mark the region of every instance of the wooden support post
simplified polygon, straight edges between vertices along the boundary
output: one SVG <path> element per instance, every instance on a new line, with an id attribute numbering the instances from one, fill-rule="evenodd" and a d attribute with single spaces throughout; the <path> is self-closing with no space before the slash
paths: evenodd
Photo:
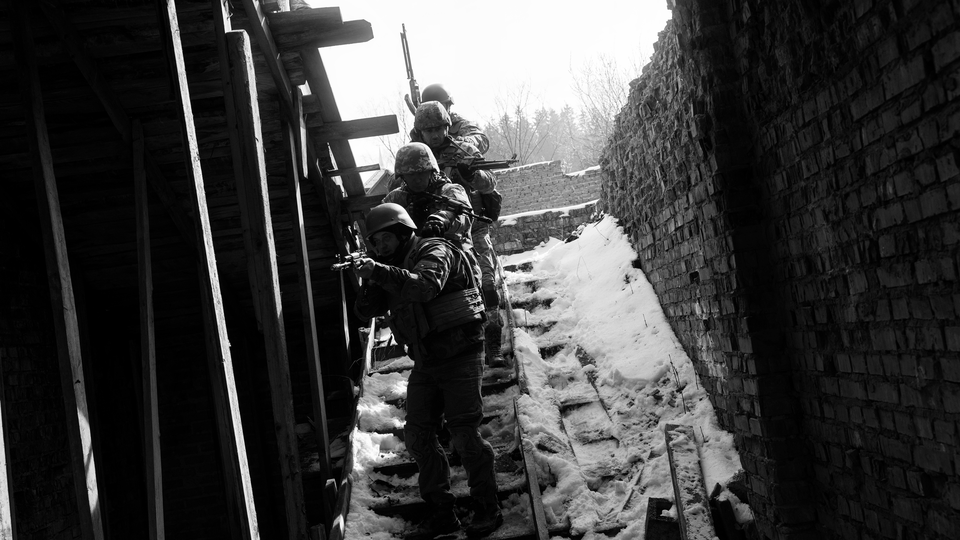
<path id="1" fill-rule="evenodd" d="M 104 536 L 97 479 L 97 472 L 84 379 L 79 330 L 73 287 L 54 171 L 36 62 L 36 54 L 29 12 L 30 5 L 14 0 L 9 2 L 18 70 L 17 80 L 21 88 L 26 120 L 27 136 L 33 161 L 33 167 L 55 329 L 66 415 L 70 456 L 79 513 L 81 533 L 84 539 L 102 540 Z"/>
<path id="2" fill-rule="evenodd" d="M 302 478 L 296 437 L 292 394 L 281 299 L 263 149 L 259 111 L 251 47 L 245 31 L 232 31 L 225 34 L 230 85 L 225 89 L 225 95 L 232 95 L 233 109 L 227 109 L 228 127 L 236 131 L 240 146 L 235 153 L 235 175 L 240 203 L 241 216 L 245 216 L 244 236 L 249 238 L 247 256 L 253 263 L 255 284 L 250 289 L 258 291 L 253 301 L 260 304 L 273 412 L 283 486 L 288 536 L 291 540 L 305 539 L 307 535 L 306 516 L 303 498 Z"/>
<path id="3" fill-rule="evenodd" d="M 164 540 L 162 472 L 159 421 L 154 322 L 152 270 L 149 213 L 143 131 L 139 121 L 135 120 L 132 127 L 133 139 L 133 157 L 136 211 L 140 309 L 140 340 L 141 346 L 144 450 L 148 507 L 149 540 Z"/>
<path id="4" fill-rule="evenodd" d="M 0 377 L 0 540 L 15 540 L 16 536 L 15 510 L 12 492 L 12 472 L 10 466 L 10 455 L 8 442 L 9 438 L 7 428 L 8 423 L 7 414 L 7 404 L 2 377 Z M 0 363 L 4 362 L 0 356 Z"/>
<path id="5" fill-rule="evenodd" d="M 295 127 L 284 121 L 282 125 L 286 153 L 288 193 L 297 264 L 297 272 L 300 289 L 300 299 L 306 346 L 314 420 L 322 479 L 321 484 L 331 478 L 330 446 L 323 381 L 323 373 L 320 356 L 314 307 L 310 266 L 305 233 L 300 184 L 300 179 L 304 176 L 302 156 L 306 153 L 305 142 L 298 132 L 299 126 Z M 294 110 L 299 112 L 301 100 L 300 91 L 296 90 L 294 96 Z M 329 523 L 329 516 L 325 516 L 325 523 Z"/>
<path id="6" fill-rule="evenodd" d="M 669 424 L 664 427 L 664 431 L 677 509 L 678 520 L 683 540 L 710 540 L 716 537 L 703 478 L 698 446 L 696 442 L 694 428 L 688 425 Z"/>
<path id="7" fill-rule="evenodd" d="M 199 227 L 196 243 L 199 253 L 198 262 L 208 361 L 215 404 L 228 508 L 231 514 L 231 525 L 238 536 L 244 540 L 259 539 L 256 511 L 243 434 L 228 335 L 225 321 L 217 267 L 200 163 L 197 138 L 187 80 L 176 8 L 174 0 L 162 0 L 160 30 L 163 37 L 170 45 L 175 92 L 179 105 L 179 116 L 184 142 L 186 168 L 190 182 L 190 199 Z"/>
<path id="8" fill-rule="evenodd" d="M 319 51 L 315 48 L 300 49 L 300 53 L 311 90 L 320 102 L 320 117 L 323 122 L 339 122 L 341 118 Z M 335 157 L 337 169 L 348 169 L 356 167 L 357 165 L 348 141 L 343 140 L 329 142 L 330 149 Z M 342 177 L 345 190 L 348 196 L 359 196 L 365 193 L 362 180 L 359 174 L 349 174 Z"/>

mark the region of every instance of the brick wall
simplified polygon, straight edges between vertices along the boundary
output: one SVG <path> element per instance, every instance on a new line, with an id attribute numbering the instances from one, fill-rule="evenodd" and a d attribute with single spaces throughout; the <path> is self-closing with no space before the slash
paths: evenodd
<path id="1" fill-rule="evenodd" d="M 504 195 L 501 215 L 515 214 L 524 212 L 571 206 L 598 199 L 600 192 L 600 170 L 598 166 L 574 173 L 564 174 L 561 169 L 561 162 L 558 160 L 493 171 L 498 181 L 498 190 Z"/>
<path id="2" fill-rule="evenodd" d="M 582 224 L 591 220 L 600 194 L 600 181 L 601 171 L 599 166 L 568 174 L 563 173 L 560 161 L 551 161 L 494 171 L 497 176 L 499 190 L 503 195 L 501 216 L 496 226 L 491 228 L 491 239 L 498 254 L 505 255 L 529 250 L 550 238 L 564 239 Z"/>
<path id="3" fill-rule="evenodd" d="M 16 510 L 17 539 L 71 539 L 81 537 L 72 472 L 70 466 L 65 412 L 62 397 L 59 367 L 42 255 L 36 248 L 26 249 L 9 235 L 0 234 L 0 363 L 2 367 L 3 403 L 6 425 L 5 442 L 9 451 L 13 503 Z M 17 230 L 4 221 L 4 231 L 9 233 Z"/>
<path id="4" fill-rule="evenodd" d="M 595 216 L 597 202 L 594 201 L 571 207 L 501 216 L 496 227 L 491 227 L 491 238 L 497 255 L 507 255 L 527 251 L 552 238 L 564 240 L 582 224 L 592 221 Z"/>
<path id="5" fill-rule="evenodd" d="M 734 431 L 749 482 L 759 533 L 766 538 L 960 538 L 960 442 L 957 429 L 960 418 L 960 285 L 957 281 L 960 193 L 955 140 L 959 129 L 960 34 L 957 3 L 907 0 L 728 2 L 680 0 L 647 68 L 636 82 L 600 163 L 604 172 L 601 205 L 619 218 L 632 239 L 676 333 L 693 359 L 723 426 Z"/>

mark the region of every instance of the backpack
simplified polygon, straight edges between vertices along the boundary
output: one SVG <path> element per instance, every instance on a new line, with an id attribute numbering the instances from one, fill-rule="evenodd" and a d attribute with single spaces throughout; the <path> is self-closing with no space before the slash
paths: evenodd
<path id="1" fill-rule="evenodd" d="M 481 214 L 486 217 L 494 221 L 498 220 L 501 211 L 503 196 L 498 190 L 494 189 L 494 191 L 488 194 L 480 194 L 483 207 Z"/>

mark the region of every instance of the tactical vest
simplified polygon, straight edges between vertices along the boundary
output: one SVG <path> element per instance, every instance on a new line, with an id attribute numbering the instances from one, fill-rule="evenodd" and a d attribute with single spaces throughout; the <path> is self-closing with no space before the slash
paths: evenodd
<path id="1" fill-rule="evenodd" d="M 461 250 L 457 249 L 449 240 L 437 238 L 417 239 L 417 244 L 406 257 L 403 263 L 403 268 L 413 268 L 416 257 L 424 246 L 432 242 L 444 242 L 455 254 L 455 267 L 451 269 L 451 275 L 457 271 L 464 272 L 468 279 L 468 287 L 451 291 L 447 286 L 434 298 L 427 302 L 403 302 L 391 307 L 387 322 L 399 343 L 407 346 L 410 356 L 418 363 L 429 357 L 437 361 L 444 358 L 434 358 L 446 350 L 454 351 L 464 344 L 452 343 L 435 343 L 443 340 L 441 333 L 463 325 L 475 322 L 483 322 L 485 317 L 483 300 L 469 261 Z"/>

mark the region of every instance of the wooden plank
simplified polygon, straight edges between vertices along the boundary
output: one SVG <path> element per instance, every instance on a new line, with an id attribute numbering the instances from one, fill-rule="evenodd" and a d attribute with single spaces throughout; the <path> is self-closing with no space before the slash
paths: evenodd
<path id="1" fill-rule="evenodd" d="M 12 470 L 10 466 L 10 450 L 8 442 L 9 438 L 7 427 L 8 423 L 7 412 L 8 408 L 4 390 L 4 383 L 0 375 L 0 540 L 16 540 L 15 508 L 12 490 Z M 4 362 L 2 356 L 0 356 L 0 362 Z"/>
<path id="2" fill-rule="evenodd" d="M 339 110 L 319 52 L 315 49 L 302 49 L 300 52 L 306 74 L 311 90 L 320 104 L 320 117 L 323 122 L 337 122 L 341 121 Z M 330 150 L 335 160 L 337 169 L 349 169 L 357 166 L 356 162 L 348 141 L 344 140 L 337 140 L 329 143 Z M 358 196 L 364 194 L 363 182 L 359 174 L 349 174 L 342 177 L 342 179 L 347 196 Z M 317 193 L 323 193 L 322 189 Z"/>
<path id="3" fill-rule="evenodd" d="M 664 431 L 677 509 L 678 520 L 683 540 L 711 540 L 717 536 L 712 520 L 700 462 L 699 451 L 693 426 L 669 424 L 664 426 Z"/>
<path id="4" fill-rule="evenodd" d="M 536 468 L 531 441 L 524 438 L 519 411 L 518 398 L 514 398 L 514 411 L 517 422 L 517 435 L 521 448 L 523 461 L 534 520 L 534 529 L 538 540 L 549 540 L 549 535 Z"/>
<path id="5" fill-rule="evenodd" d="M 318 124 L 315 120 L 316 116 L 311 115 L 307 117 L 307 126 L 311 134 L 320 142 L 324 142 L 380 136 L 398 133 L 399 129 L 396 115 L 387 115 L 346 121 L 332 122 L 322 122 Z"/>
<path id="6" fill-rule="evenodd" d="M 243 434 L 229 341 L 224 314 L 214 247 L 205 195 L 197 138 L 178 27 L 175 0 L 163 0 L 160 5 L 162 20 L 160 25 L 162 34 L 169 44 L 172 58 L 175 93 L 180 106 L 178 119 L 182 127 L 186 167 L 190 183 L 190 201 L 199 226 L 197 242 L 199 255 L 198 266 L 208 361 L 214 398 L 228 508 L 231 515 L 231 525 L 242 540 L 253 540 L 259 538 L 256 512 Z"/>
<path id="7" fill-rule="evenodd" d="M 372 208 L 381 204 L 385 194 L 378 194 L 376 195 L 367 195 L 356 197 L 351 197 L 344 199 L 342 206 L 344 213 L 350 213 L 365 212 Z"/>
<path id="8" fill-rule="evenodd" d="M 325 171 L 324 174 L 324 178 L 329 178 L 364 172 L 372 172 L 381 170 L 380 164 L 369 164 L 371 165 L 360 166 L 347 169 L 341 169 Z"/>
<path id="9" fill-rule="evenodd" d="M 257 0 L 242 0 L 245 13 L 251 22 L 255 39 L 263 55 L 267 57 L 267 65 L 276 84 L 278 91 L 282 98 L 281 105 L 284 109 L 284 117 L 292 119 L 291 104 L 291 98 L 292 86 L 280 60 L 279 51 L 269 27 L 267 16 Z"/>
<path id="10" fill-rule="evenodd" d="M 321 481 L 326 482 L 331 476 L 329 427 L 327 422 L 326 401 L 323 385 L 323 372 L 318 340 L 310 265 L 307 247 L 300 187 L 300 179 L 304 176 L 303 157 L 306 153 L 305 140 L 298 136 L 299 125 L 295 127 L 286 122 L 281 122 L 287 159 L 287 182 L 290 216 L 294 238 L 300 304 L 305 336 L 315 435 L 317 439 L 318 456 L 321 470 Z M 300 95 L 298 89 L 294 96 L 294 111 L 300 111 Z M 324 521 L 329 524 L 331 515 L 325 511 Z M 324 511 L 329 506 L 324 503 Z"/>
<path id="11" fill-rule="evenodd" d="M 148 524 L 150 540 L 164 540 L 162 471 L 159 422 L 153 299 L 153 285 L 149 213 L 143 132 L 139 121 L 133 121 L 133 153 L 137 235 L 138 272 L 139 280 L 142 380 L 144 452 L 148 506 Z"/>
<path id="12" fill-rule="evenodd" d="M 47 18 L 73 59 L 77 67 L 100 101 L 115 127 L 127 145 L 132 142 L 131 122 L 119 99 L 100 72 L 93 58 L 87 53 L 84 42 L 66 16 L 59 3 L 54 0 L 42 0 L 41 5 Z M 197 232 L 193 223 L 179 205 L 175 192 L 161 172 L 158 165 L 149 153 L 145 153 L 145 165 L 151 185 L 166 210 L 189 248 L 193 250 L 197 249 Z"/>
<path id="13" fill-rule="evenodd" d="M 251 47 L 245 31 L 232 31 L 225 34 L 230 85 L 224 93 L 232 95 L 233 109 L 227 111 L 229 129 L 236 130 L 240 143 L 240 155 L 235 154 L 235 175 L 247 247 L 247 259 L 254 263 L 254 304 L 260 304 L 274 425 L 278 448 L 288 536 L 291 540 L 304 539 L 308 533 L 293 409 L 293 400 L 275 248 L 261 128 Z"/>
<path id="14" fill-rule="evenodd" d="M 9 4 L 14 33 L 14 49 L 18 64 L 17 77 L 21 92 L 25 114 L 27 136 L 34 161 L 34 174 L 55 330 L 68 434 L 69 452 L 75 487 L 81 535 L 85 539 L 102 540 L 104 536 L 97 479 L 97 467 L 93 450 L 80 341 L 79 327 L 65 236 L 60 209 L 37 66 L 28 4 L 12 0 Z"/>
<path id="15" fill-rule="evenodd" d="M 277 48 L 281 51 L 297 50 L 307 48 L 318 48 L 361 43 L 369 41 L 374 38 L 371 24 L 365 20 L 355 20 L 334 24 L 318 23 L 313 27 L 300 31 L 292 31 L 281 33 L 274 32 L 274 37 Z"/>
<path id="16" fill-rule="evenodd" d="M 275 39 L 281 35 L 294 33 L 307 32 L 317 27 L 323 27 L 343 24 L 340 7 L 319 7 L 311 9 L 299 9 L 295 11 L 283 10 L 267 13 L 270 29 Z"/>

